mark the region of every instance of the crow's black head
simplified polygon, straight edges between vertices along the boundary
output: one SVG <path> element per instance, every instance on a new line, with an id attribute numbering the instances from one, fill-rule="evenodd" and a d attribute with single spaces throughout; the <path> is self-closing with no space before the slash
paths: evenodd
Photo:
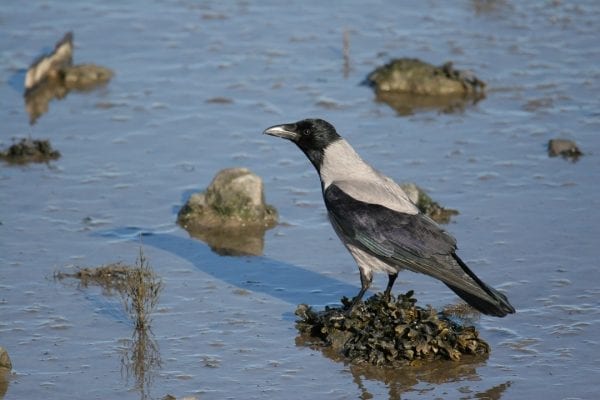
<path id="1" fill-rule="evenodd" d="M 316 168 L 319 170 L 322 163 L 323 155 L 326 148 L 332 143 L 341 139 L 333 126 L 329 123 L 321 119 L 306 119 L 293 123 L 273 126 L 265 130 L 264 133 L 270 135 L 288 139 L 295 143 L 306 155 Z"/>

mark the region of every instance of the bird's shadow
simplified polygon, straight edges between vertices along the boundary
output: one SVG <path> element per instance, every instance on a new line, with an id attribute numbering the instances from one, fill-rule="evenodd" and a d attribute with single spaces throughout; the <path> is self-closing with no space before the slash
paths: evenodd
<path id="1" fill-rule="evenodd" d="M 213 252 L 208 245 L 193 238 L 187 238 L 171 233 L 165 233 L 134 227 L 120 227 L 113 229 L 101 231 L 94 234 L 106 238 L 139 242 L 141 238 L 142 246 L 151 246 L 158 249 L 169 252 L 189 262 L 197 269 L 231 285 L 256 292 L 260 292 L 292 304 L 308 303 L 317 307 L 334 304 L 338 304 L 341 296 L 351 296 L 358 292 L 358 287 L 298 266 L 281 261 L 262 256 L 224 257 Z"/>

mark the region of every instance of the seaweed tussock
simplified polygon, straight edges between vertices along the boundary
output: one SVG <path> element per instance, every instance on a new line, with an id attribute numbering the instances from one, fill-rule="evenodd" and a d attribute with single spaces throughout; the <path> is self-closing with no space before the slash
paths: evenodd
<path id="1" fill-rule="evenodd" d="M 47 162 L 58 159 L 60 156 L 60 152 L 53 149 L 49 141 L 47 140 L 40 140 L 27 138 L 23 138 L 18 142 L 13 144 L 6 150 L 0 150 L 0 159 L 13 164 L 24 164 L 32 162 L 40 163 Z"/>
<path id="2" fill-rule="evenodd" d="M 411 364 L 420 360 L 424 361 L 442 359 L 459 361 L 464 354 L 479 355 L 487 355 L 491 348 L 479 335 L 474 326 L 462 326 L 431 308 L 418 307 L 412 291 L 408 293 L 387 299 L 381 294 L 377 294 L 351 309 L 351 302 L 347 297 L 342 298 L 342 307 L 326 307 L 323 311 L 317 312 L 305 304 L 299 305 L 295 313 L 299 318 L 296 327 L 309 344 L 325 348 L 331 348 L 353 363 L 367 363 L 379 366 L 394 366 Z"/>

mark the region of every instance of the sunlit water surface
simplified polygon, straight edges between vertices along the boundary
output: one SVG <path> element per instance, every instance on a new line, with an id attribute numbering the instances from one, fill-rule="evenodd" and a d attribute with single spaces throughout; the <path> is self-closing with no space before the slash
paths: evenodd
<path id="1" fill-rule="evenodd" d="M 47 138 L 63 157 L 48 165 L 0 166 L 0 346 L 7 348 L 14 364 L 4 399 L 161 398 L 168 393 L 205 399 L 406 398 L 485 398 L 528 399 L 595 398 L 600 388 L 600 256 L 600 138 L 600 46 L 600 2 L 512 1 L 317 2 L 200 2 L 196 1 L 114 2 L 3 1 L 0 10 L 0 142 L 5 148 L 13 137 Z M 474 322 L 493 350 L 487 360 L 380 373 L 348 366 L 307 347 L 297 346 L 293 311 L 300 302 L 322 307 L 358 291 L 358 271 L 327 222 L 316 174 L 304 156 L 292 144 L 260 134 L 265 127 L 310 116 L 329 119 L 369 162 L 396 180 L 418 182 L 438 202 L 461 211 L 446 228 L 458 238 L 459 253 L 484 280 L 507 293 L 518 313 L 503 319 L 483 317 Z M 220 257 L 175 224 L 177 211 L 190 193 L 204 188 L 219 169 L 244 165 L 264 178 L 267 201 L 279 209 L 282 224 L 266 233 L 263 257 Z M 376 102 L 370 88 L 358 85 L 370 70 L 394 57 L 417 57 L 438 65 L 451 59 L 457 68 L 470 69 L 488 83 L 487 98 L 461 112 L 444 113 L 433 110 L 402 116 L 385 104 Z M 161 363 L 147 371 L 142 389 L 123 366 L 134 330 L 118 299 L 95 287 L 81 288 L 75 280 L 54 281 L 53 272 L 120 261 L 134 264 L 141 243 L 146 256 L 165 285 L 152 327 Z M 50 111 L 29 127 L 22 96 L 23 72 L 36 55 L 52 46 L 68 29 L 75 32 L 75 63 L 92 62 L 109 67 L 117 73 L 108 86 L 89 93 L 74 93 L 50 103 Z M 458 301 L 452 292 L 431 278 L 405 273 L 397 280 L 396 291 L 414 289 L 420 304 L 439 308 Z M 546 142 L 555 136 L 576 140 L 585 155 L 576 163 L 546 155 Z M 349 65 L 344 65 L 343 32 L 349 36 Z M 382 290 L 387 278 L 378 275 L 372 290 Z"/>

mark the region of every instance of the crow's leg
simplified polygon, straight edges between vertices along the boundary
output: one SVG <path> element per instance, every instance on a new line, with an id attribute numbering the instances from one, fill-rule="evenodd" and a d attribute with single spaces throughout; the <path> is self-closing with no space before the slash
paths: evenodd
<path id="1" fill-rule="evenodd" d="M 373 277 L 371 269 L 364 269 L 359 267 L 361 282 L 361 288 L 359 292 L 352 302 L 350 309 L 353 309 L 357 304 L 361 302 L 363 296 L 370 286 L 372 282 Z"/>
<path id="2" fill-rule="evenodd" d="M 388 274 L 388 283 L 386 289 L 384 293 L 384 297 L 388 302 L 391 298 L 391 291 L 395 281 L 398 275 L 398 273 L 394 273 L 392 274 Z"/>

